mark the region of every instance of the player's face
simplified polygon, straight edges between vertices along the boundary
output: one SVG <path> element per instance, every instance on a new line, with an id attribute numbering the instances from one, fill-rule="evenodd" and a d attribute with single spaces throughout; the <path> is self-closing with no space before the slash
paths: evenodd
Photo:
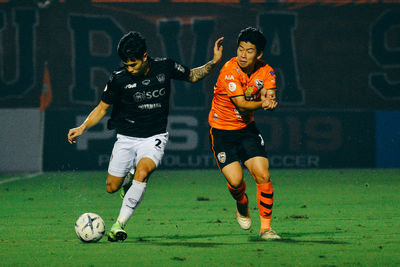
<path id="1" fill-rule="evenodd" d="M 125 67 L 128 72 L 135 76 L 139 76 L 144 74 L 147 70 L 148 66 L 147 61 L 147 55 L 145 54 L 143 58 L 144 59 L 134 59 L 123 62 L 124 67 Z"/>
<path id="2" fill-rule="evenodd" d="M 261 58 L 262 56 L 262 52 L 261 52 L 257 55 L 257 50 L 255 45 L 249 42 L 240 41 L 237 51 L 237 61 L 239 66 L 245 71 L 252 71 L 257 60 Z"/>

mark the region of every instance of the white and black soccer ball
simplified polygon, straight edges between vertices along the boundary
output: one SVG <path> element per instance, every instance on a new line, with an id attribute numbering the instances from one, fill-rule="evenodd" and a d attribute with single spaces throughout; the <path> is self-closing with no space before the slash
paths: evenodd
<path id="1" fill-rule="evenodd" d="M 98 214 L 92 213 L 83 213 L 78 219 L 75 224 L 75 231 L 77 235 L 80 240 L 87 243 L 91 243 L 98 242 L 103 236 L 105 232 L 105 225 L 104 221 Z"/>

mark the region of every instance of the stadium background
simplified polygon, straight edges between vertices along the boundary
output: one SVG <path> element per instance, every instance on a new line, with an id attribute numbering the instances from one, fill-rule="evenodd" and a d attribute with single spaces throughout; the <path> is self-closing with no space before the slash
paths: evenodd
<path id="1" fill-rule="evenodd" d="M 338 0 L 320 1 L 290 0 L 286 1 L 248 0 L 136 0 L 132 1 L 90 0 L 83 1 L 53 0 L 49 6 L 40 9 L 38 4 L 46 1 L 0 0 L 0 120 L 2 127 L 0 134 L 0 172 L 18 172 L 68 170 L 105 170 L 115 137 L 114 133 L 105 129 L 105 120 L 85 134 L 76 145 L 69 145 L 66 140 L 67 131 L 80 123 L 97 103 L 111 71 L 120 64 L 116 51 L 116 46 L 122 34 L 130 30 L 138 30 L 146 37 L 150 55 L 169 57 L 191 67 L 200 65 L 211 59 L 213 41 L 224 35 L 224 62 L 235 55 L 237 33 L 248 25 L 262 28 L 268 40 L 263 59 L 277 70 L 280 106 L 275 112 L 257 112 L 257 119 L 267 145 L 272 168 L 349 168 L 400 167 L 400 2 L 379 0 L 364 1 Z M 212 75 L 196 86 L 176 81 L 171 98 L 170 129 L 170 142 L 162 165 L 163 169 L 215 168 L 215 163 L 209 150 L 207 117 L 217 70 Z"/>

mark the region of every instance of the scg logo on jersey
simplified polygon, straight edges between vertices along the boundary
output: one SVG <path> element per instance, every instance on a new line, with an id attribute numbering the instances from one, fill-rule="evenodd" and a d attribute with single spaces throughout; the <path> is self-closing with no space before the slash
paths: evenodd
<path id="1" fill-rule="evenodd" d="M 154 98 L 158 98 L 165 95 L 165 88 L 160 88 L 162 89 L 159 89 L 151 91 L 147 91 L 137 92 L 133 94 L 133 99 L 134 97 L 135 102 L 141 102 L 145 100 L 153 99 Z"/>

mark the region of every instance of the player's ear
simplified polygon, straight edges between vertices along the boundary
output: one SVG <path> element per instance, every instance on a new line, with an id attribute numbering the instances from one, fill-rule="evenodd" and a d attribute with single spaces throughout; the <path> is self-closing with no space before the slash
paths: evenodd
<path id="1" fill-rule="evenodd" d="M 258 60 L 260 60 L 263 55 L 263 51 L 259 52 L 259 53 L 257 57 Z"/>

